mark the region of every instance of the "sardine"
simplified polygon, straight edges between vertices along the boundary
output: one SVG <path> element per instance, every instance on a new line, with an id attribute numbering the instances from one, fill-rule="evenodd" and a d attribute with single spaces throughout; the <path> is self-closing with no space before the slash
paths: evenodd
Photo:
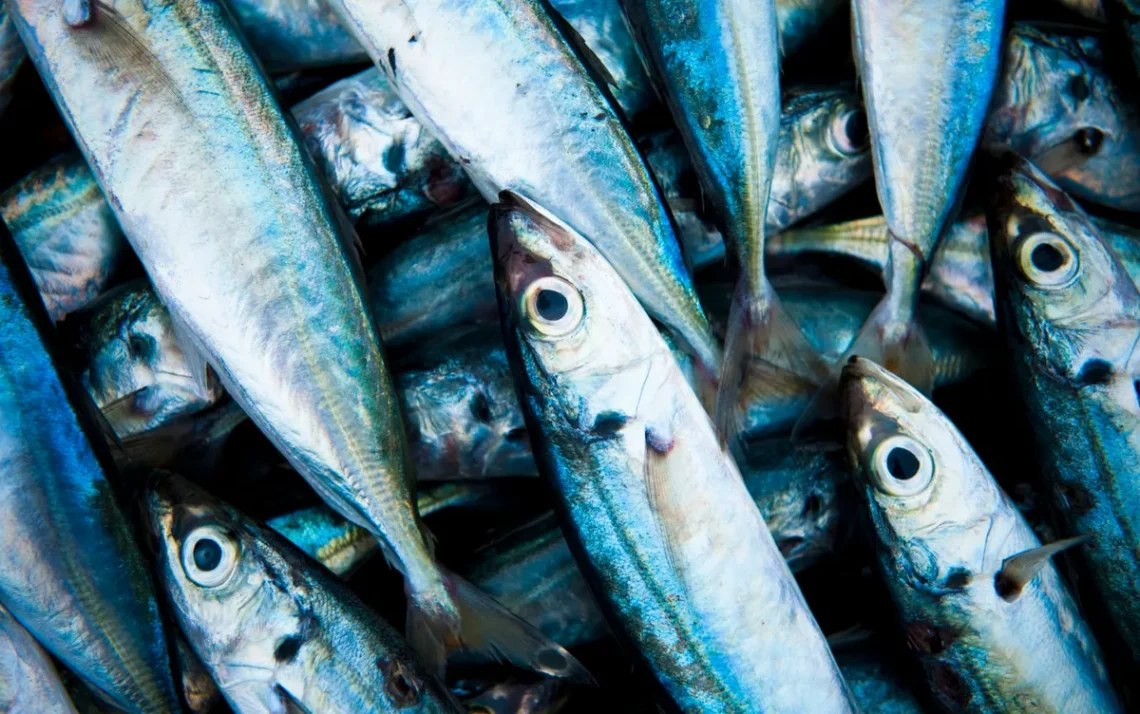
<path id="1" fill-rule="evenodd" d="M 70 152 L 52 159 L 0 195 L 0 216 L 7 225 L 30 268 L 52 320 L 59 321 L 66 315 L 85 306 L 107 287 L 121 259 L 127 252 L 123 235 L 95 180 L 80 156 Z"/>
<path id="2" fill-rule="evenodd" d="M 921 282 L 945 223 L 950 218 L 966 177 L 967 168 L 982 131 L 998 71 L 1005 0 L 919 0 L 902 4 L 891 0 L 854 0 L 851 26 L 870 126 L 877 191 L 890 232 L 886 296 L 875 309 L 849 352 L 874 359 L 929 394 L 933 374 L 930 347 L 914 321 Z"/>
<path id="3" fill-rule="evenodd" d="M 26 56 L 26 52 L 6 7 L 0 4 L 0 116 L 10 103 L 13 83 L 16 75 Z"/>
<path id="4" fill-rule="evenodd" d="M 1064 536 L 1092 535 L 1091 546 L 1080 551 L 1103 598 L 1103 606 L 1135 656 L 1140 657 L 1140 488 L 1140 414 L 1135 383 L 1140 365 L 1140 291 L 1080 208 L 1037 169 L 1023 159 L 1006 156 L 988 210 L 999 309 L 1006 332 L 1009 359 L 1035 435 L 1043 469 L 1042 480 L 1065 527 Z"/>
<path id="5" fill-rule="evenodd" d="M 337 82 L 294 106 L 292 110 L 304 136 L 306 145 L 336 192 L 340 203 L 354 220 L 373 227 L 417 219 L 474 195 L 470 181 L 459 164 L 450 157 L 441 143 L 413 116 L 378 69 L 372 68 Z"/>
<path id="6" fill-rule="evenodd" d="M 871 518 L 880 567 L 896 606 L 908 644 L 921 661 L 934 698 L 948 711 L 1023 713 L 1123 712 L 1110 684 L 1099 648 L 1049 557 L 1070 543 L 1044 546 L 954 425 L 913 387 L 869 360 L 856 357 L 844 368 L 842 388 L 849 450 Z"/>
<path id="7" fill-rule="evenodd" d="M 599 246 L 654 316 L 676 333 L 712 376 L 720 366 L 719 346 L 701 309 L 661 198 L 622 121 L 549 15 L 544 0 L 521 0 L 506 4 L 492 0 L 333 0 L 344 22 L 392 82 L 407 106 L 461 163 L 484 198 L 493 202 L 502 189 L 513 190 L 558 216 Z"/>
<path id="8" fill-rule="evenodd" d="M 465 705 L 469 714 L 555 714 L 566 709 L 569 697 L 557 680 L 547 680 L 537 683 L 505 683 L 496 685 L 467 700 Z"/>
<path id="9" fill-rule="evenodd" d="M 107 460 L 100 455 L 103 437 L 89 419 L 82 396 L 69 390 L 56 370 L 63 366 L 50 355 L 51 328 L 28 272 L 8 231 L 0 226 L 0 395 L 0 524 L 0 601 L 43 646 L 117 707 L 131 713 L 148 714 L 179 711 L 160 617 L 148 573 L 107 480 Z"/>
<path id="10" fill-rule="evenodd" d="M 196 413 L 217 403 L 224 393 L 211 373 L 207 375 L 205 384 L 200 384 L 179 344 L 170 316 L 146 281 L 137 280 L 119 286 L 103 294 L 82 313 L 71 318 L 81 322 L 76 331 L 82 367 L 79 378 L 119 439 L 168 423 L 179 416 Z"/>
<path id="11" fill-rule="evenodd" d="M 1007 39 L 1003 66 L 982 143 L 991 153 L 1011 149 L 1032 160 L 1067 192 L 1082 199 L 1123 210 L 1140 211 L 1140 111 L 1109 73 L 1110 65 L 1102 49 L 1103 39 L 1093 35 L 1075 36 L 1046 31 L 1018 23 Z"/>
<path id="12" fill-rule="evenodd" d="M 725 354 L 720 373 L 715 415 L 720 434 L 729 438 L 737 432 L 739 395 L 755 372 L 747 367 L 759 362 L 765 366 L 765 381 L 822 380 L 827 370 L 784 309 L 768 280 L 764 262 L 765 227 L 780 134 L 780 69 L 775 0 L 713 0 L 697 3 L 680 0 L 625 0 L 623 5 L 657 83 L 661 88 L 693 163 L 703 194 L 723 235 L 739 279 L 725 335 Z"/>
<path id="13" fill-rule="evenodd" d="M 384 542 L 386 558 L 405 576 L 409 594 L 409 637 L 431 664 L 442 669 L 447 646 L 493 647 L 511 661 L 553 673 L 578 673 L 572 657 L 556 657 L 535 631 L 439 568 L 411 497 L 412 473 L 399 407 L 364 292 L 353 231 L 323 182 L 223 6 L 182 0 L 161 8 L 130 0 L 90 5 L 88 17 L 75 17 L 75 7 L 23 0 L 11 6 L 22 38 L 174 323 L 191 366 L 208 363 L 232 397 L 327 503 Z"/>
<path id="14" fill-rule="evenodd" d="M 254 52 L 270 72 L 285 72 L 331 65 L 368 62 L 367 53 L 341 25 L 326 0 L 231 0 L 229 5 L 242 31 Z"/>
<path id="15" fill-rule="evenodd" d="M 8 714 L 76 714 L 76 710 L 49 656 L 18 621 L 0 604 L 0 710 Z"/>
<path id="16" fill-rule="evenodd" d="M 551 7 L 570 25 L 569 41 L 577 45 L 584 56 L 599 63 L 598 78 L 605 83 L 627 120 L 633 124 L 648 110 L 656 106 L 657 98 L 622 13 L 620 0 L 550 0 Z"/>
<path id="17" fill-rule="evenodd" d="M 537 437 L 539 466 L 560 499 L 566 532 L 597 596 L 605 603 L 614 624 L 635 646 L 671 701 L 682 711 L 846 712 L 854 709 L 827 645 L 731 458 L 722 450 L 713 427 L 662 338 L 625 283 L 592 245 L 568 226 L 508 192 L 494 209 L 490 223 L 505 340 L 528 422 Z"/>
<path id="18" fill-rule="evenodd" d="M 259 525 L 175 475 L 158 473 L 147 492 L 146 507 L 151 531 L 157 542 L 158 571 L 181 629 L 236 713 L 317 712 L 324 714 L 397 711 L 450 712 L 460 711 L 448 692 L 418 660 L 396 631 L 369 609 L 349 589 L 274 532 Z"/>

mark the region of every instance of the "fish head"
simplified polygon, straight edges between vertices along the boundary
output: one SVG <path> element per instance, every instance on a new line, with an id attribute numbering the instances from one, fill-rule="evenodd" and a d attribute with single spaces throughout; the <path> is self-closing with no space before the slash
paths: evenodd
<path id="1" fill-rule="evenodd" d="M 1135 349 L 1140 332 L 1140 296 L 1132 280 L 1103 240 L 1089 217 L 1035 165 L 1011 152 L 1001 160 L 987 213 L 998 298 L 1017 352 L 1025 355 L 1037 373 L 1048 376 L 1053 382 L 1080 387 L 1091 386 L 1119 392 L 1119 398 L 1129 405 L 1135 405 L 1132 375 L 1136 373 Z"/>
<path id="2" fill-rule="evenodd" d="M 1004 507 L 1005 498 L 967 442 L 946 416 L 909 384 L 872 361 L 855 357 L 844 367 L 842 381 L 843 410 L 847 425 L 847 447 L 869 509 L 879 550 L 904 582 L 929 588 L 953 587 L 956 574 L 980 572 L 993 515 Z"/>
<path id="3" fill-rule="evenodd" d="M 82 362 L 81 381 L 120 438 L 148 430 L 168 422 L 174 417 L 199 411 L 217 402 L 223 392 L 211 375 L 204 391 L 198 384 L 176 337 L 170 315 L 146 282 L 134 282 L 105 294 L 80 316 L 79 346 Z"/>
<path id="4" fill-rule="evenodd" d="M 306 610 L 298 601 L 309 596 L 304 579 L 291 577 L 293 571 L 276 551 L 263 545 L 260 535 L 244 516 L 181 477 L 165 472 L 155 472 L 149 481 L 145 502 L 148 524 L 154 542 L 158 574 L 182 628 L 195 651 L 226 690 L 225 672 L 228 662 L 236 658 L 244 662 L 240 676 L 272 680 L 277 664 L 274 660 L 275 643 L 297 631 L 299 619 Z"/>
<path id="5" fill-rule="evenodd" d="M 660 380 L 673 376 L 683 381 L 679 371 L 667 369 L 676 364 L 661 336 L 620 276 L 582 235 L 525 199 L 505 192 L 491 212 L 489 228 L 496 263 L 495 273 L 508 350 L 514 351 L 525 370 L 528 389 L 519 395 L 524 401 L 537 400 L 555 412 L 547 415 L 584 433 L 612 435 L 630 422 L 667 418 L 671 405 L 653 404 L 671 391 L 662 389 Z"/>
<path id="6" fill-rule="evenodd" d="M 1124 99 L 1121 90 L 1109 75 L 1098 37 L 1064 35 L 1018 24 L 1011 32 L 1006 45 L 1003 71 L 997 85 L 982 144 L 990 150 L 1011 149 L 1029 158 L 1065 190 L 1083 198 L 1124 210 L 1140 210 L 1140 114 Z"/>
<path id="7" fill-rule="evenodd" d="M 813 213 L 870 177 L 873 171 L 868 118 L 862 103 L 854 92 L 843 90 L 793 92 L 784 101 L 777 158 L 767 220 L 772 229 L 779 230 Z"/>
<path id="8" fill-rule="evenodd" d="M 530 475 L 535 472 L 529 437 L 502 347 L 478 345 L 470 349 L 462 349 L 439 364 L 401 374 L 398 378 L 409 429 L 409 444 L 415 457 L 418 477 L 443 479 Z"/>
<path id="9" fill-rule="evenodd" d="M 534 683 L 500 683 L 489 688 L 465 703 L 468 714 L 553 714 L 564 709 L 569 699 L 564 686 L 557 679 L 547 679 Z"/>

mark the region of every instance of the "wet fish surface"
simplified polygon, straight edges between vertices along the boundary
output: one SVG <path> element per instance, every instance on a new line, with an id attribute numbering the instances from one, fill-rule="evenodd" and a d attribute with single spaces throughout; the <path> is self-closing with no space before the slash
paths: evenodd
<path id="1" fill-rule="evenodd" d="M 340 24 L 326 0 L 232 0 L 229 4 L 238 23 L 256 55 L 271 72 L 283 72 L 332 65 L 368 62 L 367 53 Z"/>
<path id="2" fill-rule="evenodd" d="M 76 714 L 76 710 L 50 658 L 28 632 L 0 604 L 0 710 L 8 714 Z"/>

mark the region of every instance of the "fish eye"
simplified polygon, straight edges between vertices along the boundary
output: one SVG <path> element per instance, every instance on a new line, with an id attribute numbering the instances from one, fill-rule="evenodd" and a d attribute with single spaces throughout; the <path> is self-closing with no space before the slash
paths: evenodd
<path id="1" fill-rule="evenodd" d="M 226 582 L 236 567 L 238 553 L 236 544 L 230 536 L 217 526 L 203 526 L 192 531 L 182 544 L 182 564 L 185 572 L 191 581 L 203 587 L 216 587 Z"/>
<path id="2" fill-rule="evenodd" d="M 542 334 L 553 337 L 560 337 L 568 334 L 578 327 L 583 317 L 583 303 L 581 295 L 575 287 L 563 278 L 548 276 L 536 280 L 528 286 L 523 298 L 524 311 L 533 329 Z"/>
<path id="3" fill-rule="evenodd" d="M 928 450 L 913 438 L 903 435 L 893 435 L 880 442 L 875 448 L 872 459 L 873 481 L 878 489 L 889 495 L 896 496 L 910 496 L 921 492 L 932 482 L 934 467 L 933 460 Z"/>
<path id="4" fill-rule="evenodd" d="M 1104 139 L 1104 133 L 1100 130 L 1094 127 L 1086 127 L 1078 130 L 1073 136 L 1073 140 L 1079 153 L 1086 156 L 1093 156 L 1097 154 L 1103 145 Z"/>
<path id="5" fill-rule="evenodd" d="M 860 108 L 853 108 L 844 111 L 833 118 L 829 131 L 829 139 L 832 146 L 837 152 L 845 156 L 852 156 L 865 152 L 869 145 L 869 132 L 866 112 Z"/>
<path id="6" fill-rule="evenodd" d="M 1022 242 L 1019 251 L 1019 266 L 1024 276 L 1036 286 L 1049 288 L 1062 286 L 1069 283 L 1078 274 L 1079 266 L 1077 255 L 1068 242 L 1056 234 L 1048 232 L 1038 232 L 1030 235 Z"/>

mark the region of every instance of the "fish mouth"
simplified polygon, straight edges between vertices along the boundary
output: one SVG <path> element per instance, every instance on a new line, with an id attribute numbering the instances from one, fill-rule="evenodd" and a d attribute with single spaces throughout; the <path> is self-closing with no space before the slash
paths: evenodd
<path id="1" fill-rule="evenodd" d="M 917 413 L 923 408 L 923 402 L 913 387 L 900 377 L 873 361 L 856 355 L 852 356 L 842 371 L 841 393 L 849 423 L 859 423 L 861 415 L 869 408 L 879 411 L 881 407 L 875 408 L 874 404 L 892 403 L 911 413 Z"/>
<path id="2" fill-rule="evenodd" d="M 527 210 L 525 200 L 508 191 L 500 193 L 500 202 L 491 206 L 488 222 L 488 232 L 495 261 L 496 280 L 504 294 L 510 296 L 513 303 L 535 279 L 555 275 L 549 257 L 556 248 L 555 244 L 535 219 L 533 213 Z"/>

